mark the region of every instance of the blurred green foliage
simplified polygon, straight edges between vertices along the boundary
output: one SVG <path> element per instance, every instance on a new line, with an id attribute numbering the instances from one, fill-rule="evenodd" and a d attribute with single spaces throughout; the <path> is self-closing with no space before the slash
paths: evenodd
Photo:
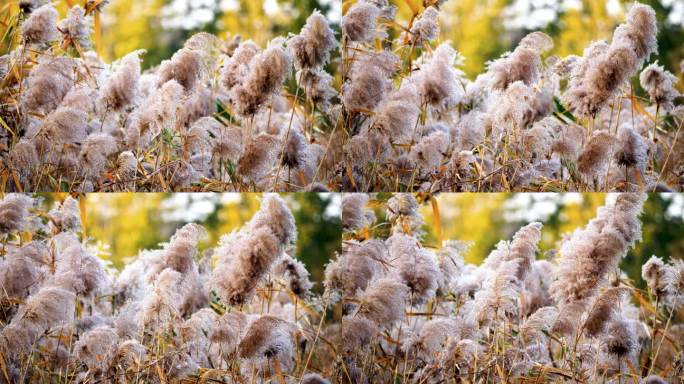
<path id="1" fill-rule="evenodd" d="M 297 258 L 306 264 L 314 280 L 320 283 L 323 279 L 325 264 L 335 257 L 335 253 L 341 251 L 341 237 L 342 231 L 339 213 L 333 217 L 324 214 L 331 203 L 332 194 L 295 193 L 291 195 L 293 202 L 295 220 L 298 224 Z"/>

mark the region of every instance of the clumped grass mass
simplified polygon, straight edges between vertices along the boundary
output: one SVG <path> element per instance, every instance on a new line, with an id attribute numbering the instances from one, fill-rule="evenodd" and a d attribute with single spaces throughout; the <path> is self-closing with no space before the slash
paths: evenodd
<path id="1" fill-rule="evenodd" d="M 205 32 L 194 35 L 169 59 L 152 69 L 141 71 L 144 51 L 134 51 L 112 64 L 104 63 L 91 49 L 91 17 L 106 10 L 106 1 L 88 2 L 84 8 L 75 5 L 62 21 L 52 5 L 42 1 L 21 1 L 21 13 L 6 37 L 19 44 L 0 58 L 1 182 L 6 191 L 158 191 L 199 190 L 242 191 L 486 191 L 535 190 L 665 191 L 684 189 L 684 147 L 680 133 L 684 118 L 677 76 L 649 58 L 656 50 L 657 24 L 653 8 L 636 2 L 609 41 L 594 41 L 581 56 L 558 57 L 548 54 L 554 43 L 546 34 L 536 31 L 524 37 L 512 51 L 489 63 L 481 75 L 469 80 L 459 68 L 465 59 L 439 36 L 440 2 L 426 2 L 408 22 L 396 19 L 394 6 L 383 0 L 360 0 L 349 6 L 337 33 L 319 12 L 312 13 L 299 33 L 273 39 L 265 48 L 237 37 L 225 42 Z"/>
<path id="2" fill-rule="evenodd" d="M 462 256 L 470 245 L 448 239 L 436 245 L 425 241 L 419 200 L 426 203 L 430 195 L 394 194 L 385 204 L 364 194 L 348 194 L 343 201 L 344 242 L 342 254 L 328 266 L 325 285 L 343 305 L 341 354 L 345 367 L 341 382 L 473 383 L 498 382 L 674 383 L 682 380 L 682 335 L 681 310 L 683 302 L 684 261 L 665 262 L 654 255 L 643 267 L 643 276 L 648 285 L 647 291 L 634 287 L 618 266 L 619 262 L 641 237 L 640 212 L 647 195 L 626 193 L 610 197 L 587 224 L 566 235 L 553 250 L 542 257 L 537 249 L 542 233 L 543 223 L 533 222 L 519 228 L 510 240 L 500 241 L 480 266 L 465 263 Z M 378 222 L 368 205 L 384 204 L 388 222 Z"/>
<path id="3" fill-rule="evenodd" d="M 0 382 L 152 383 L 157 382 L 284 383 L 345 383 L 604 382 L 675 383 L 684 376 L 682 309 L 684 302 L 684 262 L 653 257 L 641 269 L 648 289 L 637 289 L 619 269 L 619 262 L 641 237 L 640 211 L 647 195 L 627 193 L 611 196 L 586 225 L 569 234 L 543 258 L 537 248 L 543 224 L 536 222 L 521 226 L 510 240 L 499 242 L 480 266 L 465 263 L 462 256 L 469 245 L 452 239 L 429 245 L 425 239 L 419 207 L 430 195 L 395 194 L 383 204 L 388 221 L 379 223 L 370 207 L 380 203 L 364 194 L 347 194 L 342 204 L 344 234 L 342 251 L 327 264 L 322 289 L 313 290 L 305 265 L 290 256 L 297 225 L 281 198 L 266 194 L 257 213 L 240 229 L 222 236 L 217 245 L 200 255 L 198 245 L 206 233 L 200 225 L 186 224 L 157 249 L 141 251 L 120 273 L 109 269 L 96 256 L 95 250 L 82 233 L 78 202 L 70 197 L 47 212 L 26 195 L 10 194 L 0 201 L 0 289 Z"/>
<path id="4" fill-rule="evenodd" d="M 533 32 L 523 37 L 512 51 L 487 64 L 485 71 L 471 80 L 459 69 L 467 59 L 454 50 L 448 40 L 440 42 L 438 18 L 442 1 L 424 2 L 425 10 L 416 12 L 408 25 L 396 24 L 393 7 L 385 1 L 360 1 L 350 7 L 342 21 L 342 116 L 344 136 L 340 157 L 343 171 L 337 180 L 346 191 L 539 191 L 572 190 L 633 191 L 681 189 L 682 144 L 679 136 L 682 123 L 681 95 L 676 88 L 678 78 L 655 62 L 643 68 L 657 49 L 657 26 L 655 12 L 649 6 L 637 3 L 630 8 L 623 23 L 616 28 L 610 41 L 596 41 L 586 48 L 581 56 L 558 57 L 548 54 L 555 42 L 543 32 Z M 637 77 L 646 97 L 638 97 Z"/>
<path id="5" fill-rule="evenodd" d="M 70 197 L 46 213 L 36 200 L 22 194 L 8 194 L 0 202 L 0 342 L 0 383 L 60 382 L 103 383 L 232 382 L 286 382 L 327 383 L 317 372 L 325 369 L 321 361 L 330 361 L 330 348 L 323 342 L 320 324 L 325 312 L 321 299 L 312 295 L 309 274 L 302 263 L 291 256 L 296 238 L 296 225 L 292 213 L 281 198 L 275 195 L 266 195 L 254 216 L 238 230 L 223 236 L 214 248 L 199 255 L 198 244 L 207 234 L 202 226 L 192 223 L 179 228 L 171 238 L 158 249 L 143 251 L 120 272 L 110 269 L 96 257 L 97 250 L 86 240 L 82 240 L 81 216 L 78 201 Z"/>

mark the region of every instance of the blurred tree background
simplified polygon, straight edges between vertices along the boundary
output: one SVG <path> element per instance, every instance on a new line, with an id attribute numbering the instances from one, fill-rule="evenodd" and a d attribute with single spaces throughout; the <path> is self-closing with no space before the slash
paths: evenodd
<path id="1" fill-rule="evenodd" d="M 238 34 L 245 40 L 252 40 L 262 46 L 275 36 L 287 36 L 289 32 L 298 33 L 309 15 L 316 9 L 328 17 L 334 29 L 339 30 L 339 23 L 341 16 L 341 0 L 111 0 L 103 9 L 101 24 L 102 42 L 99 46 L 98 52 L 108 63 L 136 49 L 146 49 L 143 67 L 148 68 L 158 65 L 162 60 L 167 59 L 184 44 L 185 40 L 194 34 L 202 31 L 212 33 L 223 39 L 229 39 Z M 5 36 L 8 27 L 13 25 L 19 12 L 19 0 L 3 0 L 0 4 L 0 36 Z M 65 16 L 69 8 L 77 4 L 83 6 L 86 0 L 52 0 L 60 14 L 60 18 Z M 3 37 L 0 43 L 0 52 L 5 52 L 8 48 L 8 40 Z"/>
<path id="2" fill-rule="evenodd" d="M 187 38 L 196 33 L 203 31 L 213 33 L 225 40 L 239 34 L 245 40 L 252 40 L 263 47 L 269 39 L 279 35 L 287 36 L 289 32 L 298 33 L 307 18 L 316 8 L 331 19 L 336 27 L 341 15 L 341 2 L 337 0 L 112 0 L 105 9 L 103 24 L 103 55 L 110 60 L 117 58 L 135 49 L 147 49 L 144 65 L 149 68 L 168 58 L 181 47 Z"/>
<path id="3" fill-rule="evenodd" d="M 457 194 L 443 194 L 436 197 L 439 208 L 443 238 L 471 242 L 472 246 L 466 257 L 467 262 L 480 263 L 489 253 L 499 240 L 509 240 L 520 227 L 534 221 L 539 221 L 544 224 L 538 257 L 544 257 L 547 250 L 555 249 L 563 236 L 584 225 L 595 216 L 597 208 L 603 205 L 608 195 L 600 193 L 569 194 L 539 193 L 535 194 L 519 193 L 461 193 Z M 642 288 L 641 267 L 652 254 L 666 259 L 675 258 L 684 259 L 684 194 L 658 194 L 652 193 L 647 200 L 641 217 L 643 228 L 643 239 L 627 255 L 621 262 L 621 268 Z M 437 245 L 435 226 L 435 213 L 430 204 L 425 204 L 420 208 L 425 220 L 426 244 Z"/>
<path id="4" fill-rule="evenodd" d="M 141 250 L 157 248 L 160 243 L 168 241 L 175 230 L 189 222 L 195 222 L 203 225 L 209 233 L 209 239 L 199 245 L 201 251 L 215 246 L 220 236 L 237 229 L 247 222 L 258 209 L 261 194 L 251 193 L 247 194 L 181 193 L 170 194 L 162 193 L 118 193 L 94 194 L 84 196 L 87 215 L 86 224 L 87 235 L 103 248 L 100 256 L 111 262 L 113 266 L 120 269 Z M 339 215 L 340 196 L 333 194 L 293 193 L 281 194 L 294 214 L 298 231 L 295 257 L 305 263 L 315 281 L 322 281 L 324 266 L 340 248 L 341 226 Z"/>
<path id="5" fill-rule="evenodd" d="M 190 35 L 200 31 L 215 33 L 223 39 L 238 35 L 262 45 L 275 36 L 298 32 L 312 11 L 317 8 L 332 21 L 334 28 L 338 30 L 344 1 L 346 8 L 356 0 L 111 0 L 104 13 L 103 26 L 103 55 L 111 60 L 139 48 L 146 49 L 145 66 L 151 66 L 172 55 Z M 442 40 L 451 40 L 455 48 L 465 56 L 465 72 L 471 77 L 483 71 L 486 62 L 496 58 L 506 51 L 511 50 L 524 35 L 533 30 L 542 30 L 552 36 L 556 45 L 552 53 L 560 55 L 581 54 L 591 41 L 611 38 L 614 28 L 623 21 L 631 0 L 447 0 L 442 6 Z M 679 72 L 679 63 L 684 57 L 684 0 L 641 0 L 656 9 L 659 22 L 659 54 L 656 58 L 672 71 Z M 397 7 L 399 18 L 407 21 L 416 10 L 422 9 L 424 1 L 416 0 L 388 0 Z M 59 4 L 75 3 L 80 0 L 59 0 Z"/>
<path id="6" fill-rule="evenodd" d="M 594 0 L 448 0 L 442 5 L 441 24 L 442 30 L 440 41 L 451 40 L 453 45 L 465 58 L 464 72 L 471 78 L 482 72 L 487 62 L 514 48 L 527 33 L 537 30 L 544 31 L 553 38 L 555 46 L 551 54 L 566 56 L 570 54 L 581 55 L 585 47 L 595 40 L 610 40 L 615 27 L 624 21 L 624 16 L 633 1 L 617 0 L 598 1 Z M 684 57 L 684 0 L 643 0 L 639 2 L 651 5 L 656 11 L 659 24 L 659 55 L 652 57 L 652 61 L 656 59 L 674 73 L 680 73 L 679 63 Z M 390 0 L 399 8 L 398 15 L 405 25 L 415 12 L 423 8 L 423 2 L 416 0 Z"/>
<path id="7" fill-rule="evenodd" d="M 194 33 L 202 31 L 214 33 L 225 40 L 238 34 L 263 46 L 272 37 L 298 32 L 311 12 L 317 8 L 330 19 L 339 36 L 339 24 L 343 8 L 347 9 L 355 0 L 111 0 L 104 10 L 102 22 L 102 42 L 99 53 L 111 61 L 135 49 L 146 49 L 144 67 L 151 67 L 168 58 Z M 553 37 L 555 45 L 552 55 L 582 54 L 584 48 L 593 40 L 610 39 L 615 26 L 622 22 L 632 0 L 447 0 L 442 6 L 441 22 L 442 30 L 440 40 L 451 40 L 454 46 L 466 58 L 464 71 L 471 77 L 482 72 L 487 62 L 512 49 L 523 36 L 532 30 L 542 30 Z M 684 0 L 641 0 L 656 9 L 659 25 L 659 54 L 656 58 L 674 73 L 679 73 L 679 63 L 684 57 Z M 388 0 L 398 7 L 398 18 L 406 25 L 413 14 L 421 10 L 425 2 L 418 0 Z M 7 0 L 0 8 L 0 33 L 10 24 L 10 16 L 18 11 L 18 0 Z M 71 5 L 84 3 L 84 0 L 55 0 L 62 16 Z"/>

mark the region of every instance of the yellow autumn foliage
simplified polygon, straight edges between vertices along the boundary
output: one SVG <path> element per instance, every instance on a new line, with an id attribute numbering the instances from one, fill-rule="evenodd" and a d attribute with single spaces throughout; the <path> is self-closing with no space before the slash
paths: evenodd
<path id="1" fill-rule="evenodd" d="M 119 58 L 128 53 L 137 49 L 149 49 L 154 43 L 154 30 L 159 27 L 159 14 L 165 2 L 164 0 L 113 0 L 106 6 L 103 19 L 103 45 L 101 54 L 109 61 Z"/>
<path id="2" fill-rule="evenodd" d="M 499 238 L 499 217 L 503 204 L 511 195 L 504 193 L 460 193 L 456 194 L 445 194 L 437 196 L 437 200 L 441 217 L 443 239 L 455 239 L 473 244 L 465 258 L 466 262 L 477 263 L 484 259 L 491 247 Z M 424 205 L 421 209 L 427 228 L 434 228 L 435 219 L 432 208 L 428 205 Z"/>
<path id="3" fill-rule="evenodd" d="M 562 57 L 572 54 L 581 55 L 584 49 L 593 41 L 603 39 L 610 39 L 616 25 L 623 19 L 623 15 L 609 15 L 607 9 L 605 2 L 588 0 L 582 0 L 582 9 L 570 9 L 562 14 L 558 23 L 560 31 L 558 36 L 554 41 L 555 45 L 554 52 Z"/>
<path id="4" fill-rule="evenodd" d="M 464 257 L 466 262 L 479 264 L 489 253 L 500 239 L 509 239 L 518 227 L 526 223 L 517 223 L 507 220 L 505 216 L 507 209 L 506 204 L 515 195 L 508 193 L 459 193 L 455 194 L 443 194 L 436 197 L 439 207 L 443 238 L 464 241 L 473 245 Z M 580 195 L 575 195 L 576 199 L 558 200 L 554 220 L 544 220 L 543 236 L 540 245 L 540 254 L 549 249 L 557 249 L 557 243 L 561 240 L 563 235 L 583 226 L 596 215 L 597 208 L 604 205 L 606 195 L 602 193 L 589 193 Z M 435 223 L 434 210 L 426 203 L 421 208 L 429 238 L 434 238 L 434 227 Z"/>

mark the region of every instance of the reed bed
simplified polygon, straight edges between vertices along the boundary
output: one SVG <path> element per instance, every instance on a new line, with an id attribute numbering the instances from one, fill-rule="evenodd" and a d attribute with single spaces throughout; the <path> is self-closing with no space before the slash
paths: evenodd
<path id="1" fill-rule="evenodd" d="M 611 196 L 586 225 L 566 235 L 554 249 L 541 256 L 538 249 L 543 223 L 535 222 L 520 227 L 510 240 L 501 240 L 480 265 L 465 263 L 463 257 L 470 245 L 458 241 L 438 239 L 437 244 L 426 242 L 420 204 L 434 204 L 431 195 L 399 193 L 388 199 L 375 200 L 364 194 L 348 194 L 343 200 L 343 226 L 345 230 L 342 254 L 328 266 L 325 283 L 328 290 L 336 292 L 343 308 L 341 353 L 344 365 L 338 382 L 484 383 L 580 382 L 585 383 L 674 383 L 682 381 L 682 318 L 684 262 L 674 259 L 668 263 L 654 255 L 643 267 L 643 276 L 648 285 L 648 290 L 637 289 L 618 267 L 620 261 L 641 237 L 639 214 L 647 195 L 628 193 Z M 387 221 L 378 221 L 370 208 L 385 208 Z"/>
<path id="2" fill-rule="evenodd" d="M 408 25 L 396 20 L 394 7 L 385 0 L 358 2 L 350 6 L 342 21 L 342 130 L 339 183 L 345 191 L 437 192 L 442 191 L 650 191 L 682 189 L 681 170 L 683 148 L 680 135 L 682 120 L 681 94 L 676 88 L 679 79 L 656 62 L 650 63 L 650 56 L 657 51 L 657 24 L 654 9 L 637 2 L 627 12 L 625 21 L 616 28 L 610 41 L 595 41 L 586 48 L 581 56 L 558 57 L 549 53 L 555 44 L 550 37 L 539 31 L 524 36 L 513 50 L 488 63 L 484 71 L 474 79 L 469 78 L 459 69 L 466 58 L 453 49 L 451 43 L 439 40 L 440 1 L 424 1 L 421 9 L 414 8 Z"/>
<path id="3" fill-rule="evenodd" d="M 439 36 L 440 1 L 429 1 L 415 10 L 408 22 L 396 19 L 394 6 L 383 0 L 362 0 L 348 4 L 338 32 L 319 12 L 312 13 L 299 33 L 273 39 L 263 48 L 238 36 L 225 41 L 206 33 L 195 34 L 167 61 L 141 72 L 144 51 L 135 51 L 112 63 L 104 63 L 93 50 L 90 38 L 93 18 L 106 11 L 106 1 L 88 1 L 84 8 L 75 5 L 62 21 L 52 5 L 41 0 L 21 1 L 18 16 L 6 11 L 7 39 L 15 48 L 0 57 L 0 158 L 0 184 L 5 191 L 383 191 L 435 192 L 444 191 L 664 191 L 684 189 L 684 162 L 681 129 L 684 119 L 677 76 L 649 58 L 656 52 L 657 23 L 652 7 L 636 3 L 609 41 L 594 41 L 581 56 L 558 57 L 549 54 L 554 42 L 541 31 L 523 37 L 514 50 L 491 62 L 476 79 L 467 78 L 459 68 L 464 58 Z"/>
<path id="4" fill-rule="evenodd" d="M 264 195 L 260 208 L 243 227 L 222 237 L 215 246 L 202 253 L 198 252 L 198 244 L 205 240 L 206 230 L 193 222 L 179 228 L 171 238 L 157 249 L 141 251 L 122 271 L 116 271 L 97 257 L 99 251 L 85 235 L 78 201 L 70 197 L 47 211 L 39 201 L 23 194 L 8 194 L 0 202 L 0 344 L 0 382 L 5 383 L 169 383 L 173 382 L 218 383 L 327 383 L 319 374 L 325 367 L 333 350 L 321 326 L 326 314 L 322 300 L 311 292 L 312 284 L 304 264 L 290 256 L 296 245 L 297 232 L 293 214 L 278 195 Z"/>
<path id="5" fill-rule="evenodd" d="M 653 256 L 641 269 L 648 288 L 639 290 L 618 267 L 620 261 L 642 237 L 639 216 L 646 195 L 627 193 L 611 196 L 586 225 L 565 236 L 553 250 L 541 255 L 537 247 L 544 224 L 535 222 L 520 227 L 510 240 L 500 241 L 480 265 L 463 262 L 468 245 L 451 239 L 428 244 L 418 207 L 433 200 L 430 195 L 395 194 L 388 200 L 378 200 L 366 194 L 349 194 L 343 198 L 343 247 L 326 267 L 324 281 L 315 289 L 303 264 L 290 256 L 297 226 L 280 197 L 266 194 L 259 210 L 242 228 L 223 236 L 215 246 L 200 254 L 197 243 L 203 241 L 204 229 L 194 223 L 182 227 L 160 248 L 142 251 L 118 273 L 101 262 L 81 226 L 78 202 L 70 197 L 48 212 L 27 195 L 11 194 L 0 200 L 2 255 L 0 259 L 0 363 L 0 382 L 163 383 L 491 383 L 497 382 L 678 383 L 684 378 L 682 307 L 684 303 L 684 261 Z M 386 209 L 386 220 L 378 220 L 370 207 Z"/>

